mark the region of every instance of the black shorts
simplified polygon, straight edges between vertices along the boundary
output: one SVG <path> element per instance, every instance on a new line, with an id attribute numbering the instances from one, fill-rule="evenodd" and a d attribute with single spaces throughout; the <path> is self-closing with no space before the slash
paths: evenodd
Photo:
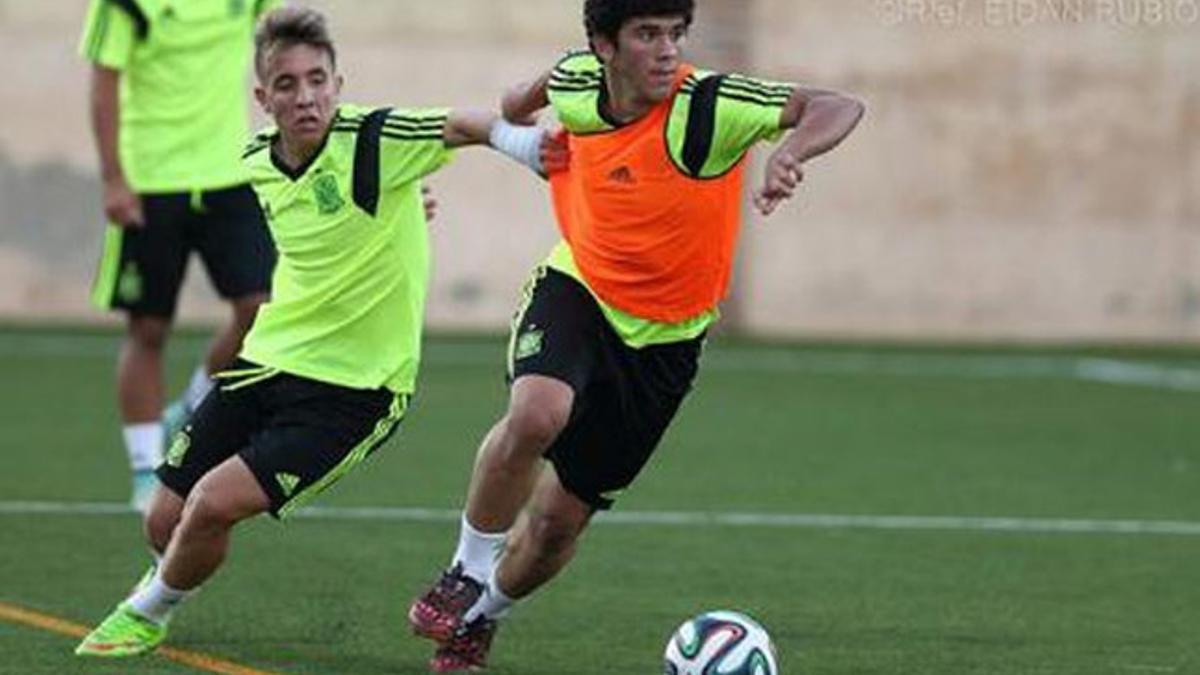
<path id="1" fill-rule="evenodd" d="M 198 253 L 218 294 L 227 300 L 268 292 L 276 254 L 272 239 L 254 192 L 248 184 L 196 193 L 150 194 L 141 196 L 145 225 L 139 228 L 108 227 L 92 292 L 94 303 L 101 308 L 124 310 L 135 316 L 150 316 L 170 319 L 174 316 L 189 257 L 193 250 Z"/>
<path id="2" fill-rule="evenodd" d="M 270 513 L 278 518 L 285 517 L 348 473 L 390 437 L 405 414 L 409 396 L 384 389 L 359 390 L 313 380 L 256 365 L 239 359 L 231 369 L 216 375 L 216 385 L 196 411 L 191 421 L 174 439 L 157 474 L 163 484 L 184 499 L 203 475 L 236 454 L 245 461 L 270 499 Z"/>
<path id="3" fill-rule="evenodd" d="M 679 342 L 635 348 L 624 343 L 606 319 L 589 290 L 568 275 L 543 267 L 536 272 L 525 292 L 527 303 L 516 315 L 509 353 L 509 379 L 535 374 L 551 377 L 569 385 L 576 393 L 568 424 L 545 453 L 566 489 L 598 510 L 611 508 L 614 495 L 628 486 L 646 464 L 693 384 L 705 336 Z"/>

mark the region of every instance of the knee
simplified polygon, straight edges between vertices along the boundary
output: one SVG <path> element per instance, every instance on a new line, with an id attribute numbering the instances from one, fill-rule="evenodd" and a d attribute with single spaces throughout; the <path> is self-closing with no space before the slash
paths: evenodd
<path id="1" fill-rule="evenodd" d="M 142 351 L 161 352 L 165 347 L 169 333 L 169 325 L 166 321 L 148 320 L 136 321 L 131 325 L 128 334 L 128 342 L 135 348 Z"/>
<path id="2" fill-rule="evenodd" d="M 529 405 L 523 405 L 512 408 L 506 417 L 505 426 L 506 435 L 514 442 L 510 445 L 520 448 L 533 448 L 540 452 L 551 445 L 565 427 L 570 415 L 570 409 L 552 405 L 539 406 Z"/>
<path id="3" fill-rule="evenodd" d="M 151 547 L 160 554 L 165 552 L 175 528 L 180 521 L 180 513 L 178 509 L 165 508 L 160 501 L 156 501 L 153 508 L 147 512 L 143 524 L 145 536 Z"/>
<path id="4" fill-rule="evenodd" d="M 259 307 L 267 300 L 268 296 L 264 294 L 258 294 L 239 299 L 233 302 L 233 324 L 236 330 L 243 334 L 248 331 L 256 317 Z"/>
<path id="5" fill-rule="evenodd" d="M 197 485 L 185 501 L 179 525 L 188 529 L 210 530 L 221 529 L 227 529 L 233 526 L 237 519 L 231 508 L 220 500 L 216 499 L 211 491 L 203 489 L 203 485 Z"/>

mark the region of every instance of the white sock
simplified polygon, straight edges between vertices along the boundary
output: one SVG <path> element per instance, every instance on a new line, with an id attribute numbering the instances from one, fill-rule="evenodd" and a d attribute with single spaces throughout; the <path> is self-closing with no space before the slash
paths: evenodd
<path id="1" fill-rule="evenodd" d="M 450 565 L 461 564 L 466 575 L 478 581 L 482 582 L 490 578 L 496 561 L 502 551 L 507 536 L 505 532 L 495 533 L 484 533 L 477 530 L 470 524 L 464 511 L 461 521 L 460 536 L 458 546 Z"/>
<path id="2" fill-rule="evenodd" d="M 505 616 L 516 601 L 504 594 L 500 587 L 494 570 L 479 599 L 464 615 L 463 620 L 464 625 L 468 624 L 481 615 L 488 619 L 499 619 Z"/>
<path id="3" fill-rule="evenodd" d="M 188 385 L 183 394 L 184 402 L 189 412 L 195 411 L 208 393 L 212 389 L 213 383 L 212 379 L 208 372 L 205 364 L 202 363 L 197 366 L 192 375 Z"/>
<path id="4" fill-rule="evenodd" d="M 144 471 L 156 469 L 162 461 L 163 431 L 161 421 L 126 425 L 122 430 L 131 469 L 135 471 Z"/>
<path id="5" fill-rule="evenodd" d="M 183 591 L 171 588 L 162 581 L 162 570 L 161 565 L 152 580 L 132 595 L 127 602 L 138 614 L 157 623 L 162 624 L 166 623 L 175 607 L 190 595 L 192 591 Z"/>

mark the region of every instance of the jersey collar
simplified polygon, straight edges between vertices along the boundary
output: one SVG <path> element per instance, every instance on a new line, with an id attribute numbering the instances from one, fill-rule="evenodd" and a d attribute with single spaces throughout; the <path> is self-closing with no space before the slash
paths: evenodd
<path id="1" fill-rule="evenodd" d="M 301 178 L 323 153 L 332 132 L 333 127 L 341 117 L 340 107 L 336 112 L 319 146 L 308 160 L 295 168 L 290 168 L 276 152 L 276 145 L 279 140 L 279 131 L 272 140 L 269 153 L 271 162 L 278 171 L 294 182 Z"/>

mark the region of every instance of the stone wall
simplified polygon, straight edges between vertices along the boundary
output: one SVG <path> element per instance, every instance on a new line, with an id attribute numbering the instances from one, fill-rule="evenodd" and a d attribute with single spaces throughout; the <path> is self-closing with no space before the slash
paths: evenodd
<path id="1" fill-rule="evenodd" d="M 1193 0 L 703 0 L 695 39 L 701 63 L 854 92 L 870 107 L 862 127 L 841 149 L 811 165 L 800 198 L 766 221 L 749 213 L 735 294 L 726 314 L 741 329 L 772 336 L 966 339 L 1190 341 L 1200 337 L 1200 8 Z M 96 317 L 85 302 L 100 229 L 95 167 L 86 118 L 86 67 L 73 55 L 85 0 L 0 0 L 0 69 L 6 84 L 5 121 L 0 130 L 0 317 Z M 560 49 L 582 43 L 577 0 L 395 0 L 326 0 L 342 49 L 348 99 L 364 103 L 492 105 L 506 83 L 532 75 L 552 62 Z M 439 328 L 499 328 L 505 324 L 522 277 L 556 239 L 543 185 L 533 177 L 484 152 L 468 151 L 431 182 L 443 205 L 433 229 L 435 267 L 428 321 Z M 184 304 L 184 319 L 208 320 L 221 311 L 196 268 Z"/>

